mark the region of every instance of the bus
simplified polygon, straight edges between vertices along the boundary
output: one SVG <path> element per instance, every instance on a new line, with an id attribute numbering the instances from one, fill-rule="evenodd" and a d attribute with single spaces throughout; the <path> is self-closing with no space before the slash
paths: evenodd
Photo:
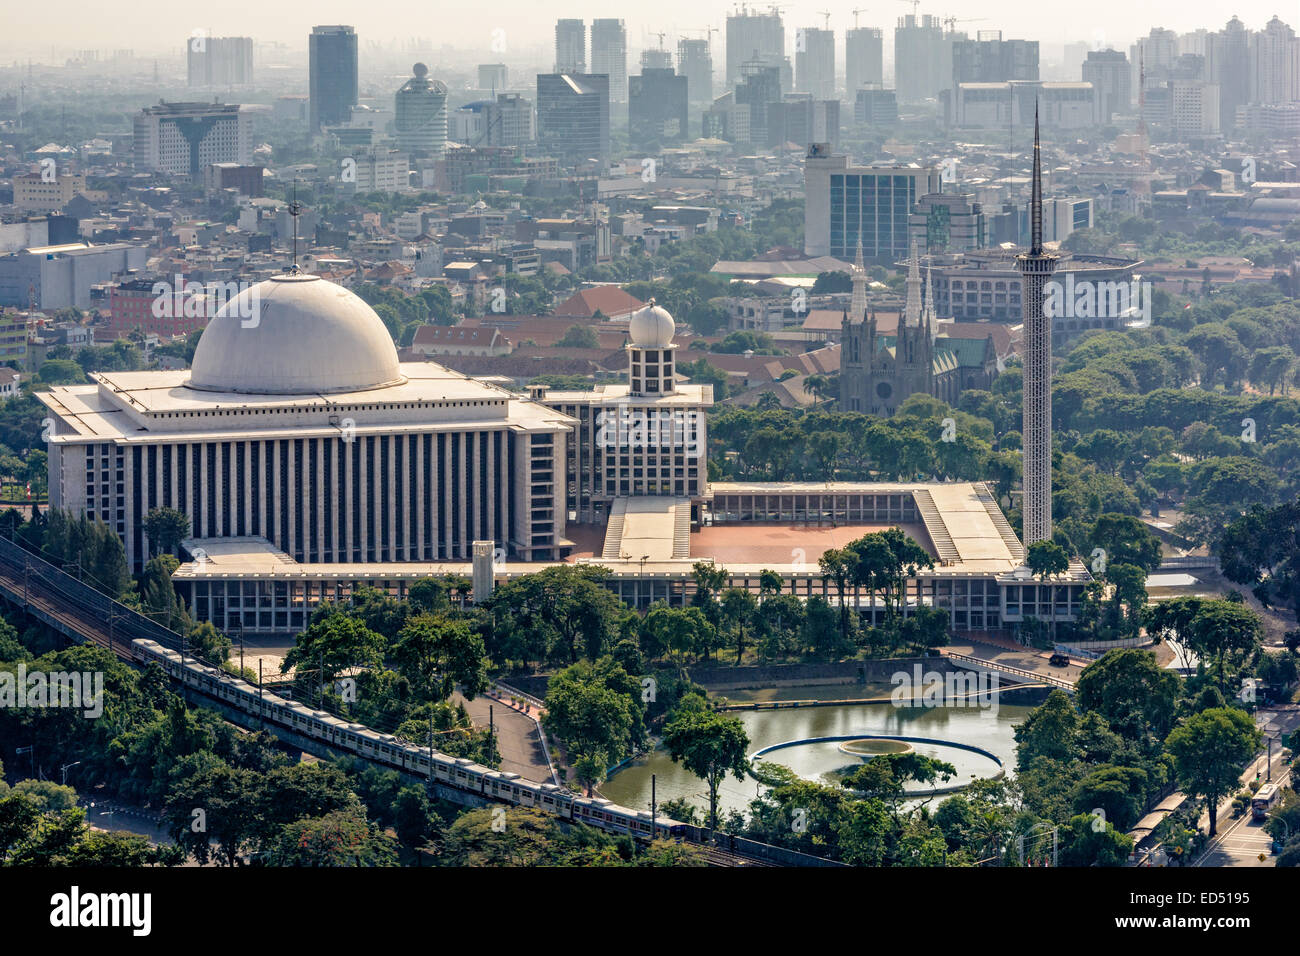
<path id="1" fill-rule="evenodd" d="M 1252 816 L 1255 820 L 1264 820 L 1276 802 L 1278 794 L 1278 788 L 1276 784 L 1267 783 L 1263 785 L 1254 796 L 1251 802 Z"/>

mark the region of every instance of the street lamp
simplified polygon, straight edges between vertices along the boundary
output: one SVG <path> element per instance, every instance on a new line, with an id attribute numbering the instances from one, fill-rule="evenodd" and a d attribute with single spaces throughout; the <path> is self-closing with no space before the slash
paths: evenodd
<path id="1" fill-rule="evenodd" d="M 74 761 L 74 762 L 67 764 L 61 766 L 62 785 L 66 786 L 67 770 L 78 765 L 82 762 L 80 761 Z"/>

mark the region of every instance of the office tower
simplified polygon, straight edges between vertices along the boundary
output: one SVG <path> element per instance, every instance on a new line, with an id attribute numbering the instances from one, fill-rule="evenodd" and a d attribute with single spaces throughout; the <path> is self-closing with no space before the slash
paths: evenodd
<path id="1" fill-rule="evenodd" d="M 857 89 L 854 101 L 854 121 L 860 125 L 875 126 L 891 126 L 898 122 L 898 109 L 895 91 L 884 89 L 877 84 L 869 84 Z"/>
<path id="2" fill-rule="evenodd" d="M 854 28 L 845 33 L 845 54 L 846 98 L 850 103 L 855 102 L 857 91 L 868 84 L 883 87 L 883 31 L 875 28 Z"/>
<path id="3" fill-rule="evenodd" d="M 1131 71 L 1128 59 L 1121 51 L 1108 50 L 1090 51 L 1081 67 L 1082 81 L 1091 83 L 1097 91 L 1101 122 L 1109 123 L 1114 115 L 1128 113 L 1132 100 Z"/>
<path id="4" fill-rule="evenodd" d="M 899 103 L 911 104 L 937 97 L 940 92 L 951 87 L 951 68 L 950 41 L 946 40 L 939 17 L 907 15 L 899 18 L 894 36 L 895 57 L 896 91 Z"/>
<path id="5" fill-rule="evenodd" d="M 1133 71 L 1133 85 L 1135 99 L 1138 95 L 1139 73 L 1143 73 L 1148 90 L 1161 86 L 1168 80 L 1169 72 L 1180 51 L 1177 36 L 1173 31 L 1162 28 L 1152 28 L 1147 36 L 1139 38 L 1130 51 L 1130 64 Z"/>
<path id="6" fill-rule="evenodd" d="M 141 110 L 135 117 L 133 124 L 133 160 L 136 168 L 190 177 L 192 182 L 199 182 L 204 168 L 215 163 L 233 163 L 248 165 L 252 164 L 251 119 L 238 105 L 198 103 L 164 103 Z"/>
<path id="7" fill-rule="evenodd" d="M 669 69 L 644 69 L 640 75 L 631 77 L 629 83 L 629 127 L 630 141 L 633 146 L 663 145 L 687 139 L 688 126 L 688 80 Z"/>
<path id="8" fill-rule="evenodd" d="M 920 197 L 942 191 L 939 171 L 936 167 L 900 166 L 850 166 L 845 155 L 836 155 L 814 143 L 805 161 L 805 253 L 809 256 L 829 255 L 848 261 L 854 254 L 860 241 L 865 256 L 875 262 L 893 264 L 908 253 L 909 217 Z"/>
<path id="9" fill-rule="evenodd" d="M 610 152 L 609 107 L 609 76 L 602 74 L 538 74 L 537 79 L 537 135 L 540 151 L 567 164 L 595 161 L 602 169 L 608 164 Z"/>
<path id="10" fill-rule="evenodd" d="M 1210 59 L 1210 80 L 1218 85 L 1220 94 L 1220 118 L 1223 125 L 1229 128 L 1233 126 L 1238 108 L 1251 102 L 1252 84 L 1251 34 L 1237 17 L 1233 17 L 1222 30 L 1209 36 L 1206 51 Z"/>
<path id="11" fill-rule="evenodd" d="M 1051 364 L 1051 317 L 1045 313 L 1044 302 L 1047 285 L 1057 266 L 1057 256 L 1045 252 L 1043 246 L 1041 159 L 1038 116 L 1035 112 L 1031 205 L 1031 246 L 1028 252 L 1017 257 L 1017 265 L 1022 277 L 1022 308 L 1024 356 L 1022 418 L 1023 464 L 1023 542 L 1025 546 L 1052 539 L 1051 473 L 1052 469 Z"/>
<path id="12" fill-rule="evenodd" d="M 309 124 L 313 133 L 325 126 L 345 125 L 349 120 L 351 107 L 358 103 L 358 47 L 356 34 L 352 26 L 315 26 L 309 38 L 310 112 Z"/>
<path id="13" fill-rule="evenodd" d="M 1220 103 L 1220 92 L 1217 86 L 1207 83 L 1200 79 L 1173 79 L 1168 82 L 1170 103 L 1170 128 L 1176 135 L 1188 137 L 1217 134 L 1221 130 Z"/>
<path id="14" fill-rule="evenodd" d="M 1250 46 L 1252 67 L 1250 93 L 1250 103 L 1267 106 L 1278 106 L 1300 101 L 1300 43 L 1293 29 L 1274 16 L 1264 29 L 1252 35 Z"/>
<path id="15" fill-rule="evenodd" d="M 773 149 L 789 143 L 805 148 L 814 143 L 826 145 L 833 151 L 839 147 L 839 129 L 840 103 L 838 99 L 815 100 L 810 93 L 784 94 L 781 101 L 768 104 L 767 137 L 765 145 Z"/>
<path id="16" fill-rule="evenodd" d="M 508 71 L 506 65 L 497 63 L 498 64 L 481 64 L 477 66 L 478 80 L 478 89 L 494 92 L 505 90 L 508 85 Z"/>
<path id="17" fill-rule="evenodd" d="M 680 39 L 678 45 L 678 59 L 677 72 L 687 78 L 688 88 L 688 98 L 691 103 L 702 103 L 711 102 L 713 98 L 713 69 L 709 41 L 705 39 Z"/>
<path id="18" fill-rule="evenodd" d="M 428 79 L 428 69 L 422 62 L 413 65 L 413 76 L 395 93 L 395 120 L 397 147 L 414 156 L 441 156 L 445 154 L 448 133 L 447 88 L 441 82 Z"/>
<path id="19" fill-rule="evenodd" d="M 815 28 L 803 28 L 796 32 L 795 76 L 795 91 L 812 94 L 813 98 L 819 100 L 829 100 L 835 97 L 835 54 L 834 31 Z"/>
<path id="20" fill-rule="evenodd" d="M 253 83 L 253 40 L 249 37 L 219 37 L 193 36 L 187 42 L 187 65 L 188 87 L 224 87 L 246 85 Z"/>
<path id="21" fill-rule="evenodd" d="M 742 65 L 740 80 L 735 90 L 735 105 L 742 112 L 748 112 L 749 135 L 748 142 L 758 145 L 765 145 L 768 141 L 768 105 L 780 102 L 782 95 L 781 71 L 779 65 L 759 60 L 752 60 Z"/>
<path id="22" fill-rule="evenodd" d="M 643 50 L 640 57 L 640 67 L 643 72 L 648 69 L 673 69 L 672 56 L 671 51 L 659 48 Z"/>
<path id="23" fill-rule="evenodd" d="M 603 74 L 609 76 L 609 95 L 611 103 L 626 103 L 628 94 L 627 73 L 627 42 L 624 21 L 616 19 L 597 19 L 592 21 L 591 32 L 591 74 Z"/>
<path id="24" fill-rule="evenodd" d="M 1000 31 L 982 31 L 977 39 L 959 38 L 952 41 L 952 83 L 997 82 L 1039 79 L 1039 41 L 1015 40 L 1002 40 Z"/>
<path id="25" fill-rule="evenodd" d="M 582 74 L 586 73 L 586 28 L 582 19 L 559 19 L 556 24 L 555 33 L 555 69 L 557 73 L 567 73 Z"/>
<path id="26" fill-rule="evenodd" d="M 785 37 L 783 24 L 778 8 L 773 8 L 768 14 L 750 13 L 748 8 L 742 7 L 739 12 L 729 15 L 726 22 L 726 64 L 725 89 L 735 89 L 742 77 L 742 65 L 750 61 L 755 60 L 777 65 L 785 62 Z"/>

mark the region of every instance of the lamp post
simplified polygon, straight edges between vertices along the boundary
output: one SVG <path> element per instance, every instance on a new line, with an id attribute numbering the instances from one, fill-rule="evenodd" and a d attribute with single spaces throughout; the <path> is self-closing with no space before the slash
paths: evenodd
<path id="1" fill-rule="evenodd" d="M 61 779 L 62 785 L 66 786 L 67 771 L 72 767 L 79 765 L 82 761 L 74 761 L 74 762 L 67 764 L 61 766 Z"/>

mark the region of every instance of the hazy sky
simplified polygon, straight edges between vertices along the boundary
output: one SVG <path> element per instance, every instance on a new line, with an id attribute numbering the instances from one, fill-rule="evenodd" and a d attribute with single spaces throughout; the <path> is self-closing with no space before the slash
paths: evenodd
<path id="1" fill-rule="evenodd" d="M 485 60 L 502 58 L 492 54 L 492 30 L 505 30 L 506 49 L 551 46 L 556 17 L 620 17 L 626 21 L 631 50 L 657 45 L 649 31 L 667 31 L 670 45 L 677 33 L 722 26 L 733 4 L 708 0 L 664 0 L 615 4 L 584 0 L 475 0 L 468 2 L 412 2 L 408 0 L 314 0 L 307 2 L 252 0 L 188 3 L 175 0 L 62 0 L 54 6 L 23 0 L 4 0 L 0 60 L 31 57 L 48 61 L 53 47 L 59 60 L 73 50 L 128 48 L 142 55 L 177 49 L 195 28 L 204 28 L 212 35 L 250 35 L 260 41 L 275 40 L 303 49 L 311 25 L 341 23 L 355 26 L 361 38 L 387 42 L 415 37 L 427 38 L 435 49 L 445 43 L 470 51 L 481 47 Z M 1157 25 L 1183 32 L 1203 27 L 1217 29 L 1235 13 L 1252 29 L 1260 29 L 1275 13 L 1300 28 L 1294 0 L 1243 0 L 1227 5 L 1201 0 L 1068 0 L 1053 3 L 1001 0 L 952 0 L 920 4 L 920 13 L 986 19 L 958 25 L 960 30 L 1002 29 L 1005 35 L 1057 44 L 1069 40 L 1126 48 L 1134 37 Z M 783 4 L 786 30 L 825 23 L 818 11 L 831 11 L 830 25 L 838 32 L 853 24 L 852 9 L 863 0 L 835 4 L 822 0 Z M 860 26 L 892 27 L 898 16 L 910 12 L 911 0 L 874 0 L 860 16 Z M 715 51 L 722 53 L 721 37 L 714 35 Z"/>

